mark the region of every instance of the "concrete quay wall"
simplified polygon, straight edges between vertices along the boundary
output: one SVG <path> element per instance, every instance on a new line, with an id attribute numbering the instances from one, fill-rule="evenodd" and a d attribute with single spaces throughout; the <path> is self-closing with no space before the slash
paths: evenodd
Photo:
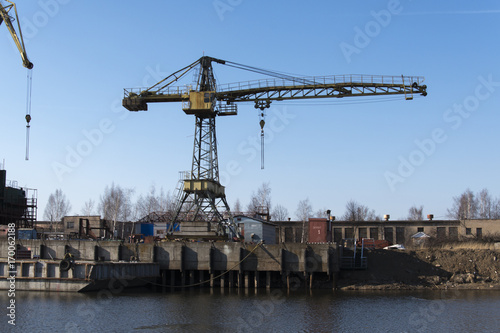
<path id="1" fill-rule="evenodd" d="M 339 270 L 339 253 L 337 244 L 331 243 L 304 244 L 300 243 L 264 244 L 250 244 L 231 242 L 159 242 L 155 244 L 133 243 L 124 243 L 120 241 L 57 240 L 17 240 L 17 250 L 30 251 L 32 258 L 52 260 L 62 260 L 67 252 L 72 254 L 76 260 L 124 262 L 158 263 L 161 270 L 192 271 L 206 271 L 210 272 L 219 271 L 269 271 L 287 274 L 292 272 L 336 274 Z M 8 244 L 6 239 L 0 239 L 0 258 L 8 258 Z"/>

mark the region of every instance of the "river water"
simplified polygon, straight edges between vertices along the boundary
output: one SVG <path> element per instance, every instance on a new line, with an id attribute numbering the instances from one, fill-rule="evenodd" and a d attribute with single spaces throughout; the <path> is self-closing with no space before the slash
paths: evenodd
<path id="1" fill-rule="evenodd" d="M 0 324 L 0 332 L 210 332 L 432 332 L 500 332 L 500 290 L 420 291 L 379 291 L 375 292 L 316 290 L 309 291 L 263 290 L 258 291 L 197 289 L 193 290 L 156 293 L 146 290 L 138 290 L 114 295 L 110 292 L 84 293 L 15 292 L 16 327 L 7 323 L 9 319 L 5 314 Z M 5 291 L 0 291 L 0 304 L 7 306 L 10 299 Z"/>

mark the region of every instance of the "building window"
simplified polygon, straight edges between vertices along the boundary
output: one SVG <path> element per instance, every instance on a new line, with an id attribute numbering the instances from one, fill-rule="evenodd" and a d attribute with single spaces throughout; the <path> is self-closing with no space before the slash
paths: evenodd
<path id="1" fill-rule="evenodd" d="M 458 227 L 449 227 L 448 234 L 449 232 L 449 238 L 454 240 L 458 240 Z"/>
<path id="2" fill-rule="evenodd" d="M 482 238 L 482 228 L 476 228 L 476 237 L 478 238 Z"/>
<path id="3" fill-rule="evenodd" d="M 344 233 L 345 231 L 345 237 L 346 239 L 350 239 L 354 238 L 354 228 L 345 228 Z"/>
<path id="4" fill-rule="evenodd" d="M 446 227 L 437 227 L 437 238 L 441 238 L 441 239 L 446 237 Z"/>
<path id="5" fill-rule="evenodd" d="M 360 228 L 358 229 L 359 235 L 359 239 L 368 238 L 367 229 L 368 228 Z"/>
<path id="6" fill-rule="evenodd" d="M 424 232 L 424 227 L 418 227 L 417 230 L 417 232 Z"/>
<path id="7" fill-rule="evenodd" d="M 472 235 L 472 233 L 471 228 L 466 228 L 466 235 Z"/>
<path id="8" fill-rule="evenodd" d="M 67 222 L 67 229 L 73 229 L 74 227 L 74 223 L 72 220 L 71 222 Z"/>

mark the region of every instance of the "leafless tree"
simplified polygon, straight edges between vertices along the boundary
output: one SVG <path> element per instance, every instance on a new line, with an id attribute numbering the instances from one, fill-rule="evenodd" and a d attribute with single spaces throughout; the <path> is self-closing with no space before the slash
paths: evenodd
<path id="1" fill-rule="evenodd" d="M 109 221 L 112 221 L 112 229 L 114 234 L 116 228 L 116 222 L 120 220 L 123 221 L 128 221 L 132 214 L 133 213 L 131 201 L 132 189 L 125 189 L 117 185 L 116 186 L 113 181 L 111 187 L 106 186 L 104 193 L 100 198 L 99 209 L 101 211 L 103 218 Z"/>
<path id="2" fill-rule="evenodd" d="M 299 201 L 296 212 L 295 213 L 298 220 L 303 221 L 307 221 L 312 215 L 313 211 L 312 207 L 308 198 L 305 199 L 300 201 Z"/>
<path id="3" fill-rule="evenodd" d="M 328 217 L 327 209 L 325 208 L 317 210 L 314 214 L 315 217 L 324 218 Z"/>
<path id="4" fill-rule="evenodd" d="M 493 201 L 489 192 L 485 187 L 484 189 L 479 192 L 477 200 L 477 206 L 478 212 L 477 216 L 478 218 L 487 219 L 491 219 L 493 215 Z"/>
<path id="5" fill-rule="evenodd" d="M 271 204 L 271 192 L 270 183 L 268 182 L 263 184 L 258 188 L 257 192 L 253 192 L 252 197 L 251 195 L 249 206 L 248 204 L 247 211 L 250 213 L 256 213 L 260 212 L 264 209 L 270 212 L 272 207 Z"/>
<path id="6" fill-rule="evenodd" d="M 82 215 L 87 216 L 93 215 L 94 213 L 95 201 L 91 199 L 89 199 L 89 200 L 85 202 L 81 212 L 82 212 Z"/>
<path id="7" fill-rule="evenodd" d="M 289 215 L 287 208 L 279 204 L 274 207 L 271 215 L 273 221 L 285 221 L 288 219 Z"/>
<path id="8" fill-rule="evenodd" d="M 477 201 L 475 197 L 473 192 L 469 189 L 468 189 L 459 196 L 453 198 L 453 205 L 451 209 L 448 209 L 448 213 L 447 216 L 453 219 L 461 220 L 464 219 L 472 219 L 477 217 Z"/>
<path id="9" fill-rule="evenodd" d="M 360 204 L 354 200 L 349 200 L 346 205 L 346 211 L 340 220 L 349 221 L 371 221 L 378 220 L 374 210 L 371 210 L 366 206 Z"/>
<path id="10" fill-rule="evenodd" d="M 140 195 L 136 202 L 136 206 L 138 217 L 141 218 L 150 214 L 150 213 L 162 211 L 161 210 L 160 198 L 156 195 L 156 186 L 152 185 L 149 193 L 144 196 Z"/>
<path id="11" fill-rule="evenodd" d="M 411 221 L 422 221 L 423 219 L 423 206 L 421 205 L 420 207 L 414 206 L 412 206 L 409 210 L 407 219 Z"/>
<path id="12" fill-rule="evenodd" d="M 159 193 L 157 191 L 155 185 L 152 185 L 150 189 L 149 193 L 144 196 L 141 194 L 137 200 L 136 205 L 137 217 L 141 218 L 150 214 L 154 212 L 161 214 L 165 214 L 168 212 L 173 212 L 174 210 L 175 202 L 174 198 L 170 194 L 170 192 L 165 193 L 162 187 Z"/>
<path id="13" fill-rule="evenodd" d="M 312 207 L 308 198 L 305 199 L 300 201 L 299 201 L 296 213 L 297 218 L 302 221 L 302 233 L 301 242 L 304 243 L 305 239 L 306 230 L 305 226 L 305 222 L 311 217 L 313 211 Z"/>
<path id="14" fill-rule="evenodd" d="M 237 199 L 233 207 L 233 212 L 232 210 L 233 215 L 242 215 L 243 213 L 241 208 L 241 204 L 239 199 Z"/>
<path id="15" fill-rule="evenodd" d="M 44 219 L 50 221 L 50 222 L 59 221 L 70 212 L 71 206 L 68 200 L 64 194 L 61 189 L 57 189 L 54 193 L 50 194 L 44 213 Z"/>

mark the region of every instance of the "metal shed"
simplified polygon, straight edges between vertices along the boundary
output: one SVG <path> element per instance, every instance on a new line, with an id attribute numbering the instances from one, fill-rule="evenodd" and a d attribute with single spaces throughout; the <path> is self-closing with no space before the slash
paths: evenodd
<path id="1" fill-rule="evenodd" d="M 245 242 L 252 242 L 257 243 L 263 240 L 267 244 L 276 244 L 276 225 L 272 223 L 259 219 L 247 217 L 248 216 L 239 215 L 234 217 L 236 223 L 240 229 Z"/>

